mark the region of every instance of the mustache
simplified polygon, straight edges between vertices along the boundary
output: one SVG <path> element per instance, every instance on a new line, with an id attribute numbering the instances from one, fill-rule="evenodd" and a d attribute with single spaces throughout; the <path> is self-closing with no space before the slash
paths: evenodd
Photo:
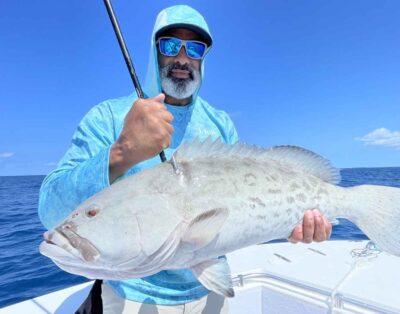
<path id="1" fill-rule="evenodd" d="M 175 63 L 168 65 L 165 67 L 167 70 L 167 77 L 172 78 L 173 78 L 172 73 L 173 70 L 184 70 L 189 72 L 189 76 L 193 81 L 194 76 L 193 74 L 194 70 L 192 67 L 187 64 L 183 64 L 183 65 L 178 62 L 175 62 Z"/>

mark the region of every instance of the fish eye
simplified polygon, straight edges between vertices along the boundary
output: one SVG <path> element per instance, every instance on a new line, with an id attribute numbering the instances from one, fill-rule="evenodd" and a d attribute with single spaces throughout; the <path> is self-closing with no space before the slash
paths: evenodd
<path id="1" fill-rule="evenodd" d="M 100 209 L 96 207 L 90 207 L 92 208 L 88 208 L 85 212 L 87 217 L 92 218 L 96 216 L 100 211 Z"/>

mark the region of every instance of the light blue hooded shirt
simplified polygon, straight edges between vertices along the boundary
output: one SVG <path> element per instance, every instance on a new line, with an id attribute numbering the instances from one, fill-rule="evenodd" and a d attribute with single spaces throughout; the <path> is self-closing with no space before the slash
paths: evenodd
<path id="1" fill-rule="evenodd" d="M 40 191 L 39 208 L 39 216 L 44 226 L 49 229 L 55 226 L 59 223 L 82 202 L 91 196 L 109 186 L 109 154 L 111 146 L 117 139 L 123 128 L 124 119 L 137 97 L 136 93 L 128 96 L 104 101 L 90 110 L 82 120 L 73 136 L 71 144 L 65 155 L 58 164 L 56 169 L 45 178 Z M 121 281 L 106 281 L 121 297 L 139 302 L 158 304 L 180 304 L 190 302 L 205 296 L 209 291 L 201 285 L 189 268 L 180 270 L 166 270 L 144 278 Z M 183 141 L 199 138 L 203 140 L 210 136 L 214 138 L 220 137 L 225 143 L 234 144 L 238 138 L 234 125 L 226 113 L 215 109 L 200 97 L 197 90 L 192 99 L 192 103 L 185 106 L 175 106 L 166 104 L 167 108 L 174 116 L 173 124 L 174 130 L 171 146 L 164 151 L 168 160 Z M 185 5 L 177 5 L 161 11 L 157 18 L 152 35 L 149 65 L 144 89 L 147 96 L 152 97 L 162 92 L 159 77 L 155 36 L 158 31 L 166 26 L 183 24 L 197 26 L 211 36 L 209 29 L 203 17 L 195 10 Z M 155 166 L 160 163 L 159 155 L 131 167 L 122 177 L 129 176 L 144 169 Z M 202 77 L 204 77 L 204 59 L 201 66 Z"/>

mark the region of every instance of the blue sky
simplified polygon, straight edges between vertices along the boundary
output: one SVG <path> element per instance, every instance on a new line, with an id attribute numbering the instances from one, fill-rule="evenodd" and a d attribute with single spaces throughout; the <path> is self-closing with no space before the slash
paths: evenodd
<path id="1" fill-rule="evenodd" d="M 213 105 L 228 112 L 236 124 L 241 140 L 263 146 L 282 144 L 298 145 L 312 150 L 331 160 L 336 167 L 400 166 L 400 1 L 372 1 L 368 0 L 348 1 L 295 0 L 289 1 L 198 1 L 185 2 L 203 13 L 212 31 L 215 45 L 207 57 L 205 79 L 200 94 Z M 83 115 L 94 105 L 103 100 L 132 93 L 133 88 L 102 1 L 13 0 L 0 2 L 0 175 L 47 174 L 68 148 L 72 134 Z M 147 64 L 151 31 L 157 13 L 166 6 L 181 3 L 176 1 L 140 1 L 114 0 L 113 4 L 139 76 L 143 81 Z"/>

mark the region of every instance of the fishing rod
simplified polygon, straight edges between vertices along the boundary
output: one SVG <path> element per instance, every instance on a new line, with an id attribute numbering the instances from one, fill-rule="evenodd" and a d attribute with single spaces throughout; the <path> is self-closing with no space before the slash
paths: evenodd
<path id="1" fill-rule="evenodd" d="M 126 64 L 137 94 L 139 98 L 144 99 L 145 97 L 142 89 L 131 58 L 128 50 L 125 43 L 120 27 L 110 0 L 104 0 L 105 5 L 117 39 Z M 178 173 L 178 169 L 173 155 L 170 161 L 176 174 Z M 163 149 L 159 154 L 161 161 L 164 162 L 167 160 Z"/>

